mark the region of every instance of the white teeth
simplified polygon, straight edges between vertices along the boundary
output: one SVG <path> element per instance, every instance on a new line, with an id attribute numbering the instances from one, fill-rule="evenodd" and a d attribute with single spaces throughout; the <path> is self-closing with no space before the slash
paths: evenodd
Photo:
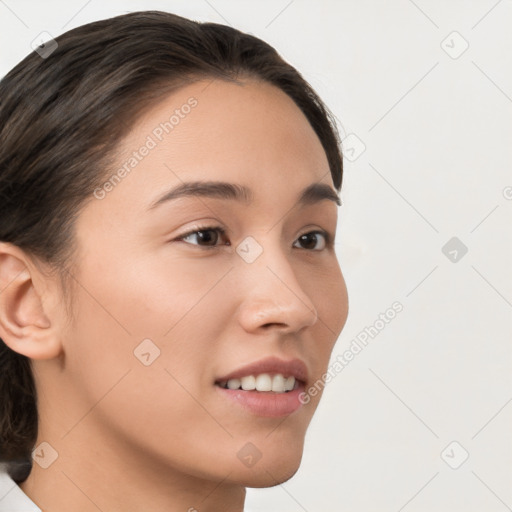
<path id="1" fill-rule="evenodd" d="M 272 389 L 272 377 L 268 374 L 261 374 L 256 377 L 256 390 L 264 392 L 273 390 Z"/>
<path id="2" fill-rule="evenodd" d="M 251 376 L 242 377 L 241 382 L 241 386 L 243 390 L 252 390 L 256 389 L 256 381 L 255 377 L 251 375 Z"/>
<path id="3" fill-rule="evenodd" d="M 252 375 L 243 377 L 240 379 L 229 379 L 224 387 L 231 390 L 242 389 L 246 391 L 251 391 L 256 390 L 260 392 L 270 392 L 283 393 L 294 389 L 296 380 L 293 376 L 285 378 L 282 374 L 271 375 L 269 374 L 260 374 L 256 376 Z"/>
<path id="4" fill-rule="evenodd" d="M 295 378 L 293 377 L 288 377 L 285 382 L 284 387 L 285 385 L 285 390 L 288 391 L 293 390 L 293 389 L 295 385 Z"/>
<path id="5" fill-rule="evenodd" d="M 280 374 L 278 374 L 273 377 L 272 382 L 272 391 L 275 392 L 281 393 L 285 392 L 285 381 L 284 377 Z"/>
<path id="6" fill-rule="evenodd" d="M 233 389 L 231 390 L 238 389 L 239 389 L 241 385 L 241 380 L 239 379 L 230 379 L 227 383 L 228 390 L 229 389 Z"/>

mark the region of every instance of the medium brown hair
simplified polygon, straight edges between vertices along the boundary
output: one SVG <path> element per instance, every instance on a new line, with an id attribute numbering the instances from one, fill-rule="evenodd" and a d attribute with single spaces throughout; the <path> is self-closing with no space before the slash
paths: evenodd
<path id="1" fill-rule="evenodd" d="M 143 110 L 178 88 L 204 78 L 235 81 L 242 76 L 268 82 L 285 92 L 303 112 L 319 138 L 325 151 L 335 189 L 340 191 L 342 182 L 342 160 L 339 136 L 332 114 L 297 70 L 283 60 L 273 47 L 253 36 L 221 24 L 196 22 L 170 13 L 155 11 L 142 11 L 94 22 L 69 31 L 55 39 L 59 47 L 44 59 L 34 51 L 12 69 L 0 82 L 0 241 L 12 243 L 48 265 L 61 279 L 64 294 L 67 298 L 73 286 L 68 272 L 74 265 L 76 253 L 73 231 L 75 219 L 96 188 L 106 179 L 117 145 Z M 9 474 L 18 482 L 25 480 L 31 469 L 31 455 L 37 436 L 37 397 L 29 358 L 12 351 L 0 338 L 0 462 L 6 462 Z"/>

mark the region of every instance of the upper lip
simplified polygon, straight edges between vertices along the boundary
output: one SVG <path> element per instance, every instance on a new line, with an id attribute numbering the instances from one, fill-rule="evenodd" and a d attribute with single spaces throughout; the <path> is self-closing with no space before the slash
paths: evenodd
<path id="1" fill-rule="evenodd" d="M 245 376 L 267 373 L 281 374 L 286 377 L 292 376 L 301 381 L 306 382 L 308 378 L 308 372 L 305 363 L 299 359 L 283 360 L 276 357 L 268 357 L 239 368 L 228 374 L 217 379 L 216 382 L 224 382 L 229 380 L 238 378 L 239 379 Z"/>

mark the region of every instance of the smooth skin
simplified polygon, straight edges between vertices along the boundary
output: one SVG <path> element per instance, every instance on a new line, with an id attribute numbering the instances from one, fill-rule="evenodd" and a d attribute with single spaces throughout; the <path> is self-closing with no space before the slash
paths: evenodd
<path id="1" fill-rule="evenodd" d="M 347 290 L 332 243 L 319 234 L 301 239 L 302 235 L 323 230 L 335 239 L 338 206 L 328 198 L 303 207 L 296 204 L 302 190 L 315 182 L 334 186 L 321 142 L 301 111 L 285 93 L 269 84 L 248 78 L 242 85 L 219 80 L 202 80 L 178 90 L 147 111 L 120 145 L 116 171 L 173 112 L 193 96 L 199 103 L 102 199 L 91 198 L 82 209 L 76 223 L 78 264 L 73 270 L 73 316 L 68 317 L 58 279 L 43 271 L 45 266 L 10 244 L 0 243 L 0 337 L 14 350 L 32 359 L 40 419 L 37 446 L 46 441 L 59 455 L 46 470 L 35 462 L 31 474 L 21 487 L 45 512 L 160 511 L 240 512 L 243 508 L 246 487 L 268 487 L 288 480 L 299 468 L 306 431 L 321 394 L 287 417 L 258 417 L 224 397 L 214 383 L 217 378 L 270 355 L 286 360 L 301 358 L 308 368 L 310 386 L 321 378 L 348 313 Z M 187 181 L 218 180 L 251 188 L 252 202 L 214 197 L 183 197 L 149 208 L 164 192 Z M 251 264 L 244 260 L 235 248 L 250 235 L 264 250 Z M 249 468 L 236 454 L 250 441 L 261 454 L 261 459 Z M 133 353 L 145 338 L 152 355 L 161 354 L 147 366 Z M 225 234 L 210 231 L 184 235 L 210 226 L 224 228 Z"/>

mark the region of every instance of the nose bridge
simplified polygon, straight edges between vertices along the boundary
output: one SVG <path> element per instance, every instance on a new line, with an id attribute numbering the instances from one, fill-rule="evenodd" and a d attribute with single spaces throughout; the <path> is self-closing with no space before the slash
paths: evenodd
<path id="1" fill-rule="evenodd" d="M 253 241 L 248 241 L 248 245 L 240 244 L 237 251 L 243 260 L 239 262 L 239 278 L 245 285 L 241 307 L 240 320 L 246 330 L 253 330 L 271 324 L 275 324 L 290 331 L 297 331 L 316 322 L 318 315 L 314 304 L 299 282 L 288 256 L 283 250 L 279 242 L 267 236 L 265 240 L 258 248 Z M 252 253 L 252 259 L 245 260 L 245 255 Z"/>

